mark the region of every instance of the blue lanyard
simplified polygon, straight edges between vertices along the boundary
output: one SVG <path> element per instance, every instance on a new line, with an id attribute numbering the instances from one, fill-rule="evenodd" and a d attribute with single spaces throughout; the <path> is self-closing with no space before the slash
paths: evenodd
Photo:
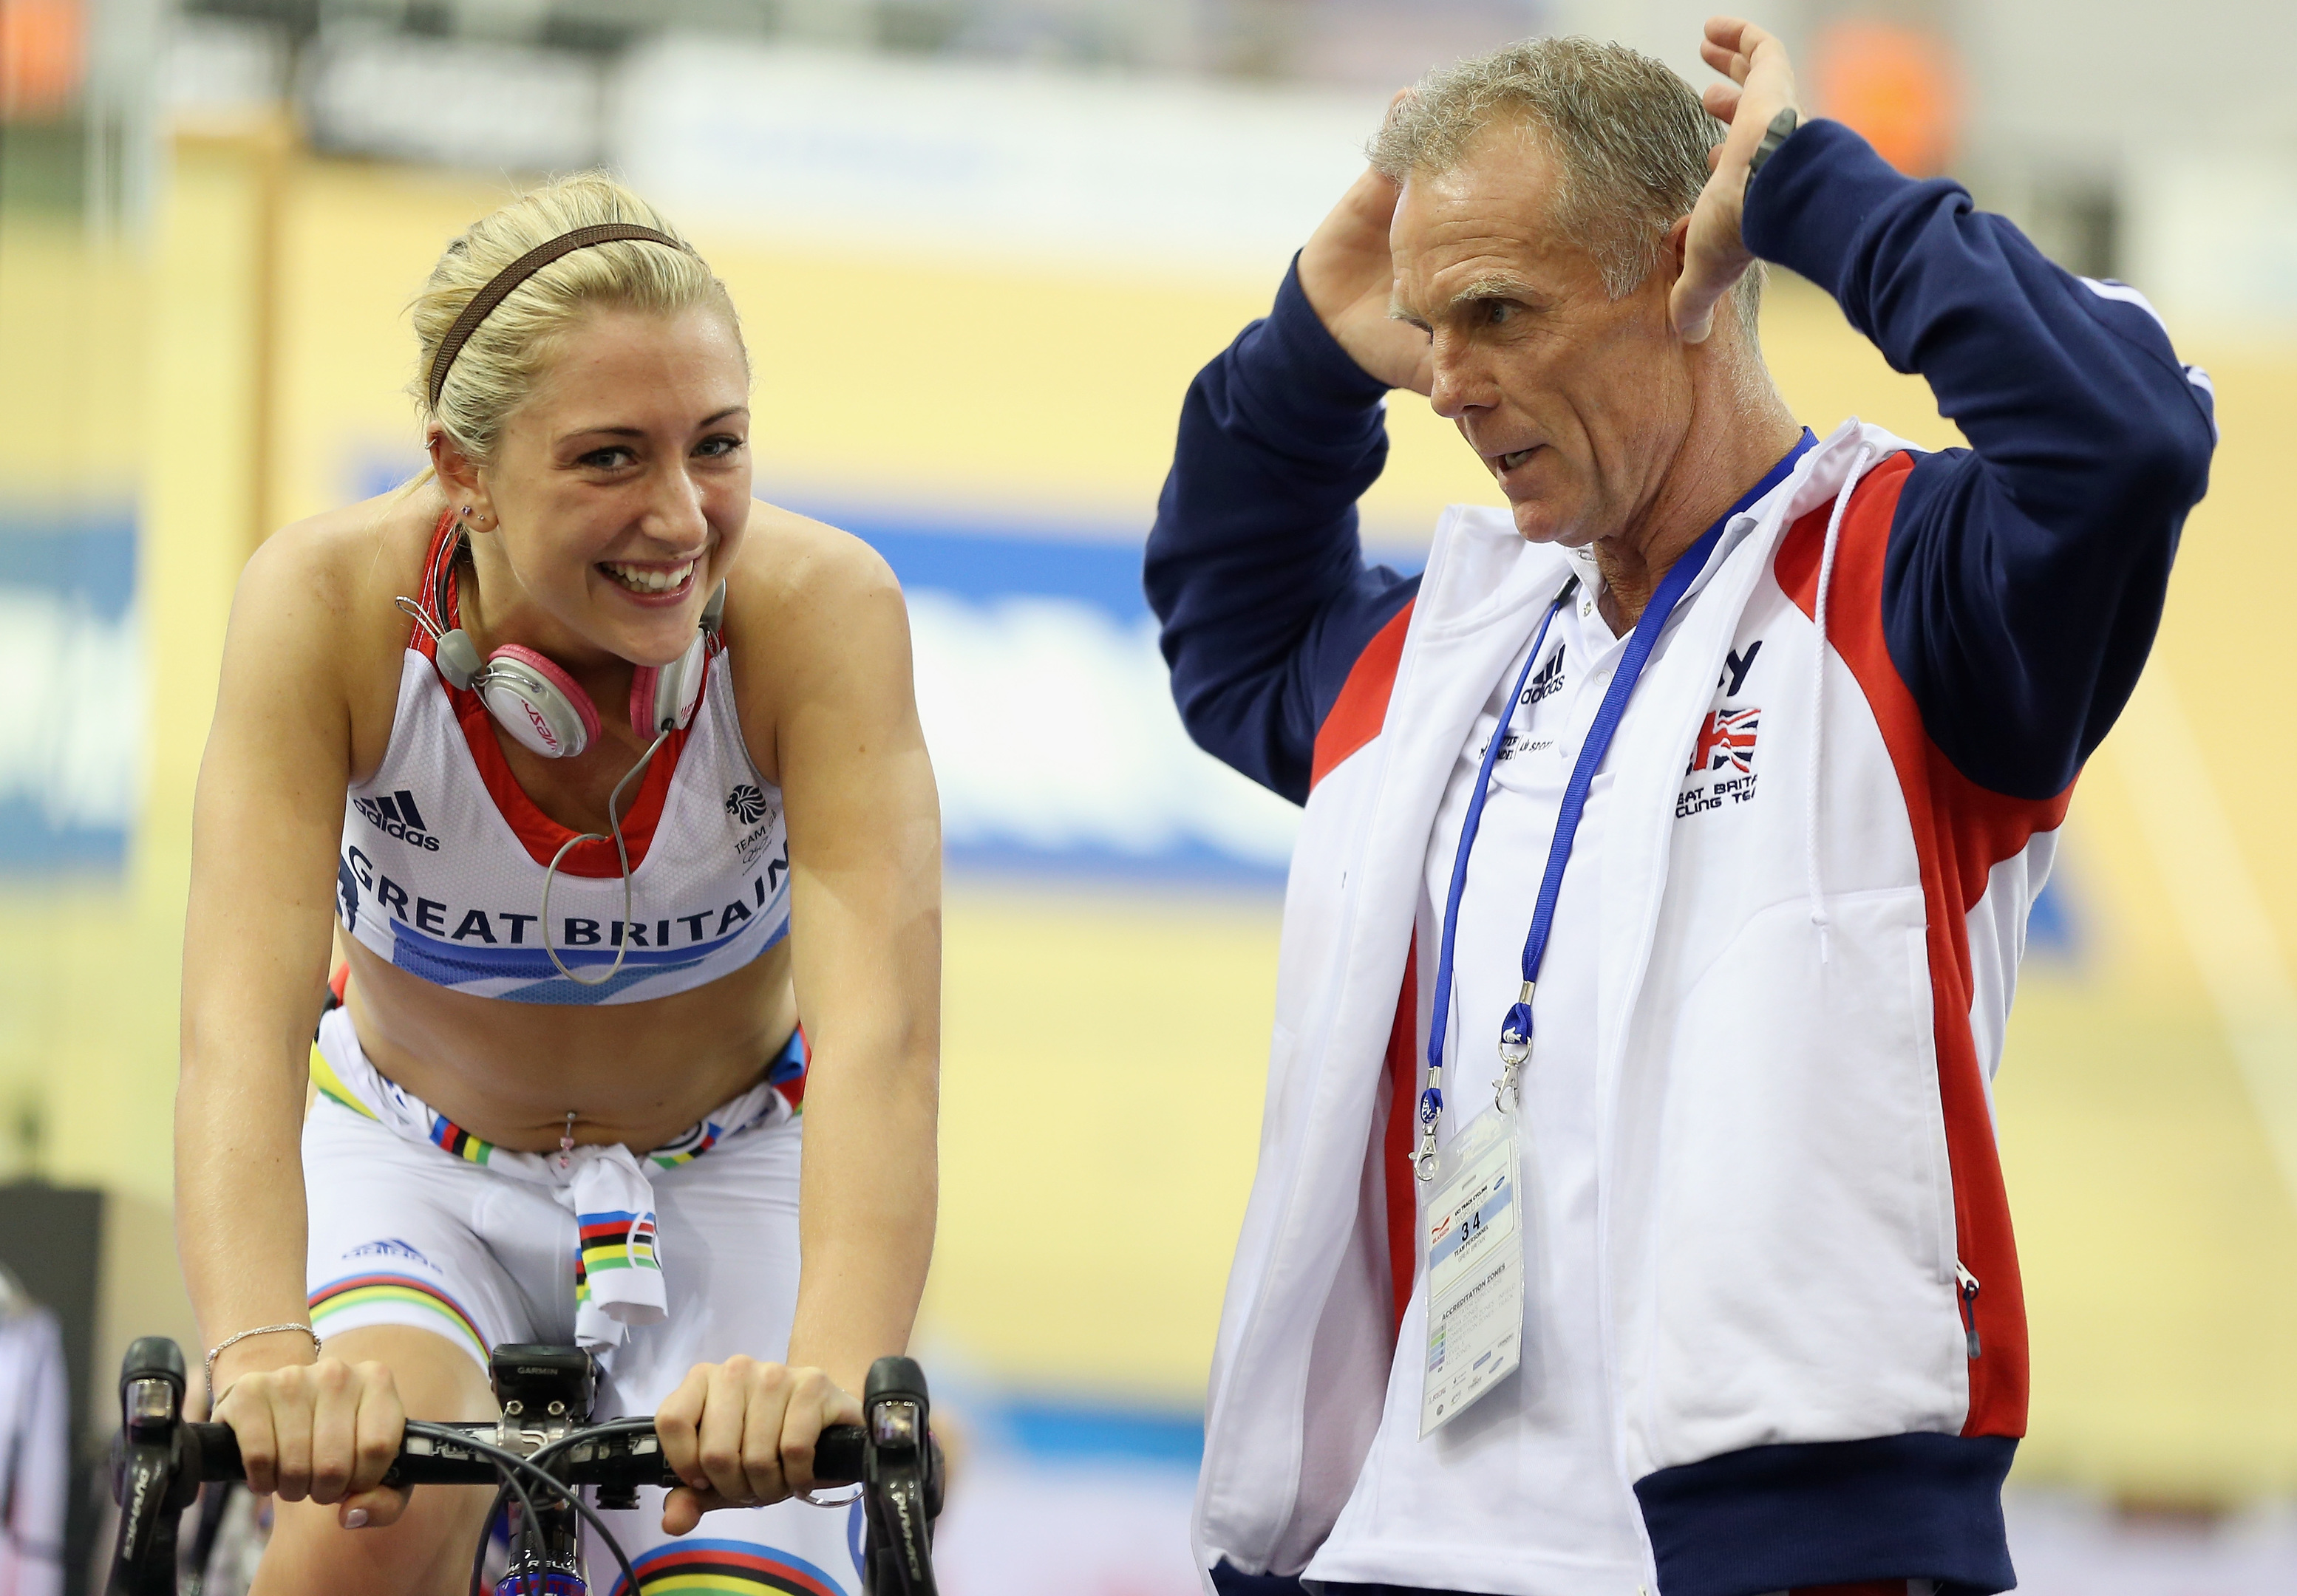
<path id="1" fill-rule="evenodd" d="M 1673 564 L 1638 620 L 1568 781 L 1522 958 L 1521 992 L 1502 1023 L 1499 1051 L 1504 1068 L 1500 1101 L 1506 1104 L 1506 1085 L 1529 1054 L 1533 1023 L 1531 1005 L 1562 883 L 1589 790 L 1656 643 L 1681 599 L 1707 564 L 1730 521 L 1775 487 L 1815 440 L 1807 430 L 1796 446 Z M 1428 1049 L 1428 1080 L 1419 1103 L 1421 1137 L 1415 1162 L 1421 1181 L 1433 1176 L 1437 1130 L 1443 1112 L 1441 1078 L 1449 1015 L 1457 920 L 1472 851 L 1491 780 L 1515 708 L 1540 657 L 1552 621 L 1571 597 L 1576 578 L 1548 607 L 1522 670 L 1513 685 L 1483 756 L 1460 837 L 1445 908 Z"/>

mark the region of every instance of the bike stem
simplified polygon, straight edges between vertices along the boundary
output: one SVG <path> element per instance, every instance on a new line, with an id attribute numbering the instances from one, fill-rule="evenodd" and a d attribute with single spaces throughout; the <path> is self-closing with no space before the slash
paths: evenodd
<path id="1" fill-rule="evenodd" d="M 530 1457 L 588 1422 L 596 1394 L 597 1371 L 591 1354 L 583 1349 L 510 1343 L 493 1349 L 490 1374 L 500 1411 L 498 1445 Z M 495 1596 L 585 1596 L 588 1587 L 581 1563 L 579 1515 L 566 1501 L 553 1494 L 536 1503 L 531 1523 L 522 1504 L 513 1507 L 512 1555 L 509 1567 L 495 1587 Z M 613 1491 L 600 1489 L 599 1508 L 636 1507 L 635 1489 L 627 1485 Z M 551 1471 L 564 1478 L 563 1467 Z"/>

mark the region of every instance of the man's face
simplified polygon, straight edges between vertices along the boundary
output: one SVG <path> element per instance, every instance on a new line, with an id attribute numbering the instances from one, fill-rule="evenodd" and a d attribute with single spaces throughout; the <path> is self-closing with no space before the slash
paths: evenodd
<path id="1" fill-rule="evenodd" d="M 1673 275 L 1665 258 L 1638 290 L 1618 300 L 1608 296 L 1595 257 L 1553 218 L 1558 170 L 1537 136 L 1505 122 L 1485 132 L 1457 167 L 1438 176 L 1415 174 L 1404 186 L 1390 233 L 1396 313 L 1432 334 L 1432 407 L 1455 423 L 1510 500 L 1518 529 L 1527 539 L 1578 547 L 1618 533 L 1651 502 L 1689 428 L 1693 392 L 1685 349 L 1671 328 L 1667 302 Z"/>

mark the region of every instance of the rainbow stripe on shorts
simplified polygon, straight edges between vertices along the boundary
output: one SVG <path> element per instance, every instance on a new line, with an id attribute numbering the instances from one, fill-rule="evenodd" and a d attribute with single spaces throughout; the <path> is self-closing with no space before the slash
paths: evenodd
<path id="1" fill-rule="evenodd" d="M 496 1146 L 457 1126 L 444 1116 L 434 1113 L 429 1135 L 432 1142 L 444 1150 L 475 1164 L 486 1165 Z"/>
<path id="2" fill-rule="evenodd" d="M 441 1333 L 461 1337 L 475 1349 L 482 1367 L 488 1362 L 490 1349 L 470 1314 L 449 1294 L 434 1284 L 412 1275 L 370 1271 L 342 1278 L 313 1290 L 309 1300 L 314 1329 L 324 1336 L 335 1333 L 325 1328 L 330 1318 L 339 1320 L 356 1309 L 373 1305 L 413 1304 L 427 1311 L 440 1321 Z"/>
<path id="3" fill-rule="evenodd" d="M 433 1113 L 428 1139 L 440 1148 L 475 1164 L 485 1165 L 497 1147 L 453 1123 L 444 1116 Z M 310 1052 L 309 1069 L 314 1087 L 321 1096 L 366 1118 L 380 1122 L 378 1115 L 343 1082 L 315 1041 Z"/>
<path id="4" fill-rule="evenodd" d="M 818 1567 L 789 1553 L 757 1543 L 729 1540 L 687 1541 L 667 1543 L 633 1559 L 642 1596 L 666 1596 L 674 1592 L 693 1596 L 756 1596 L 762 1592 L 779 1592 L 786 1596 L 849 1596 L 848 1587 Z M 628 1580 L 618 1574 L 608 1596 L 630 1596 Z"/>

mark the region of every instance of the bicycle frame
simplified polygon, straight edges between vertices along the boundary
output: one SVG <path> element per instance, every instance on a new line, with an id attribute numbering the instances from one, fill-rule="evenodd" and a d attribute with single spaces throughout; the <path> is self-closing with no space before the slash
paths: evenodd
<path id="1" fill-rule="evenodd" d="M 577 1491 L 594 1486 L 602 1509 L 635 1507 L 637 1486 L 677 1487 L 650 1418 L 587 1424 L 596 1379 L 588 1353 L 572 1348 L 506 1345 L 492 1360 L 501 1419 L 442 1424 L 410 1421 L 387 1484 L 490 1484 L 518 1502 L 509 1567 L 493 1596 L 587 1596 L 589 1587 L 580 1558 L 578 1519 L 590 1519 L 629 1578 L 628 1560 Z M 227 1425 L 184 1422 L 185 1362 L 173 1341 L 148 1337 L 131 1346 L 120 1374 L 123 1425 L 112 1458 L 114 1497 L 122 1509 L 108 1596 L 175 1596 L 177 1518 L 204 1482 L 244 1479 L 236 1438 Z M 860 1482 L 868 1527 L 861 1596 L 938 1596 L 931 1554 L 932 1525 L 941 1508 L 942 1470 L 922 1370 L 907 1358 L 886 1358 L 873 1366 L 864 1392 L 865 1425 L 828 1427 L 817 1443 L 816 1477 L 822 1483 Z"/>

